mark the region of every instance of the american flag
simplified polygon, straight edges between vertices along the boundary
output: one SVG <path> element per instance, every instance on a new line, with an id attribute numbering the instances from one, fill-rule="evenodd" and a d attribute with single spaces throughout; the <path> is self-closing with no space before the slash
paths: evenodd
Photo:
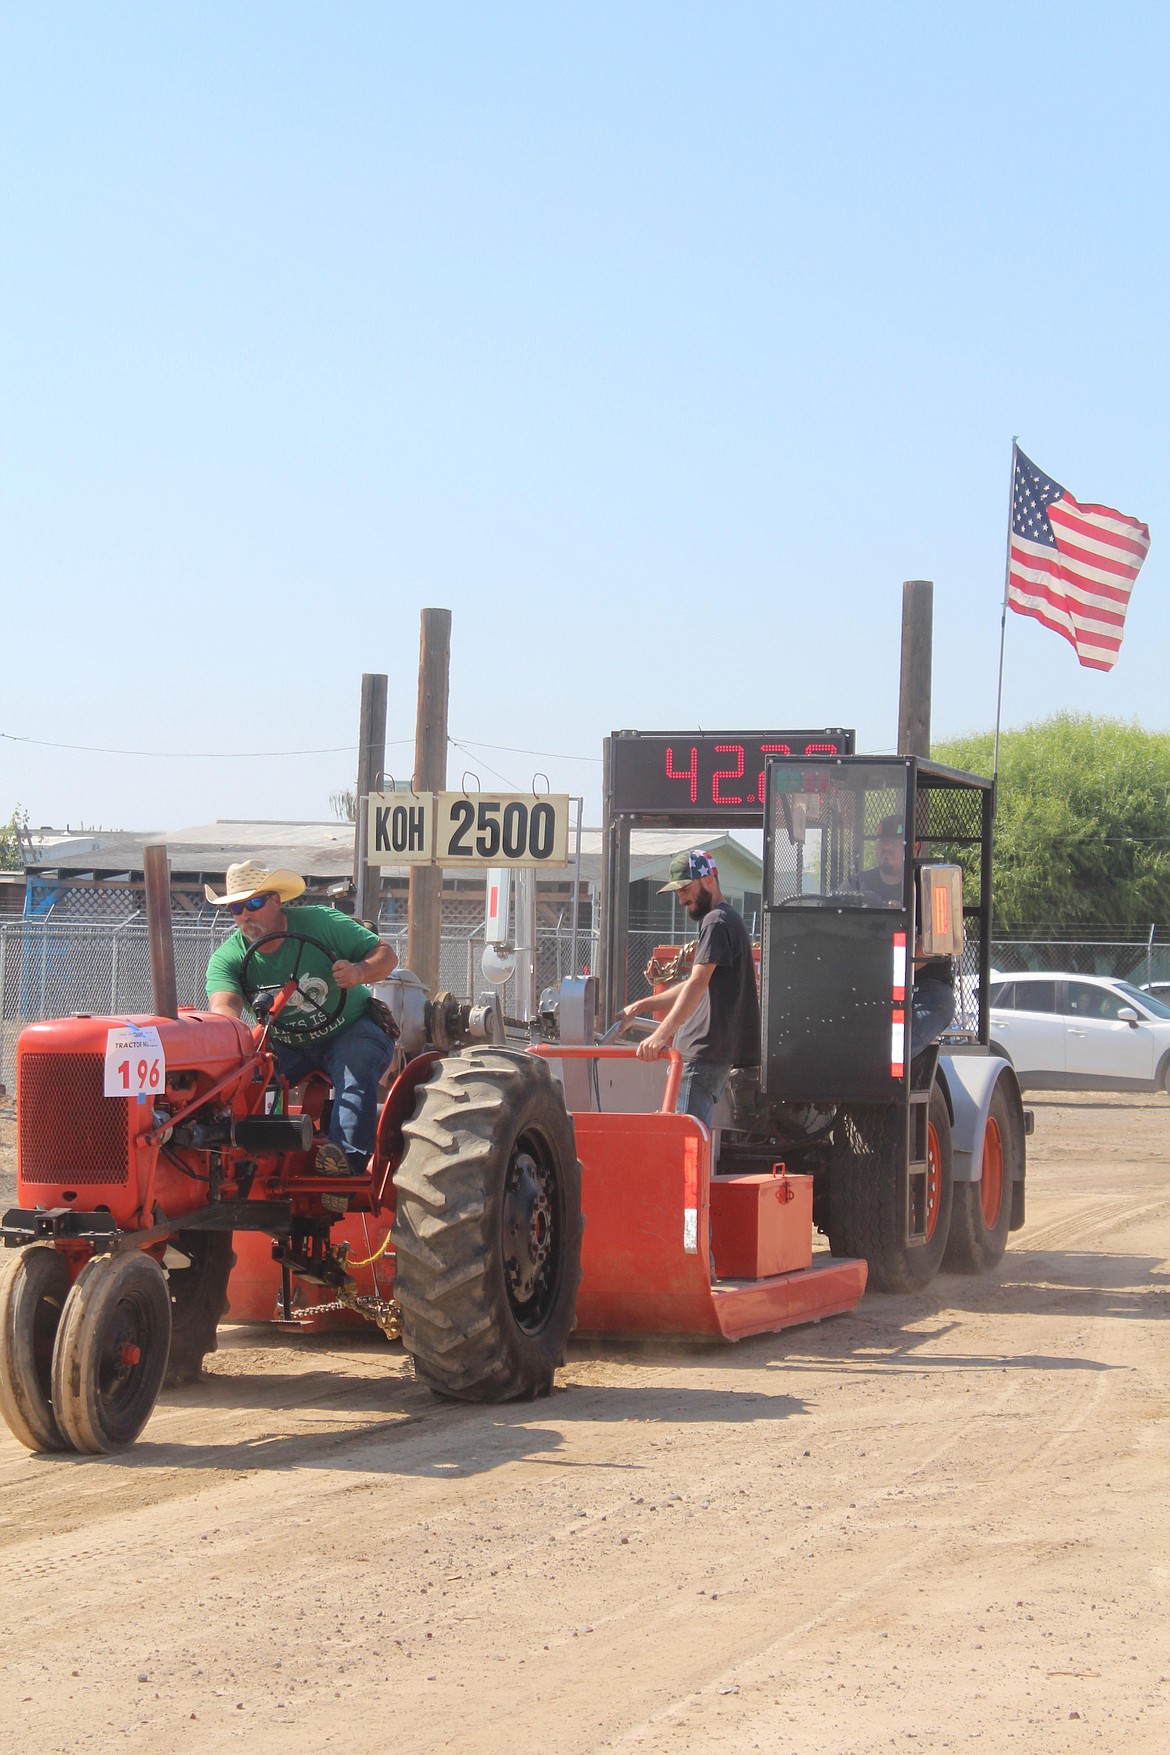
<path id="1" fill-rule="evenodd" d="M 1007 600 L 1013 610 L 1036 619 L 1072 642 L 1082 666 L 1109 671 L 1118 656 L 1130 593 L 1151 541 L 1147 525 L 1101 505 L 1080 505 L 1065 488 L 1038 469 L 1017 447 L 1015 452 Z"/>

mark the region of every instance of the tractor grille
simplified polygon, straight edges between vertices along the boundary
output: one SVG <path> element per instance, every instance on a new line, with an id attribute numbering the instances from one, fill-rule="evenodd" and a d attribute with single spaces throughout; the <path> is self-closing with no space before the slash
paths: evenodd
<path id="1" fill-rule="evenodd" d="M 75 1186 L 81 1184 L 122 1185 L 130 1180 L 127 1101 L 103 1096 L 104 1060 L 100 1054 L 25 1054 L 19 1061 L 18 1110 L 21 1183 Z"/>

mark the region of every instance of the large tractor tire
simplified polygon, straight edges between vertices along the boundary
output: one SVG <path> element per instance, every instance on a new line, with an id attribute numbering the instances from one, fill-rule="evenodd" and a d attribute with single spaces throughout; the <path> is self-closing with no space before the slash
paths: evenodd
<path id="1" fill-rule="evenodd" d="M 1006 1095 L 1001 1081 L 994 1090 L 985 1130 L 980 1181 L 955 1183 L 949 1237 L 942 1265 L 949 1271 L 978 1274 L 996 1265 L 1004 1255 L 1011 1221 L 1013 1180 L 1023 1145 L 1018 1116 Z"/>
<path id="2" fill-rule="evenodd" d="M 581 1169 L 576 1157 L 573 1125 L 544 1060 L 524 1052 L 475 1047 L 441 1060 L 418 1095 L 414 1117 L 402 1127 L 407 1146 L 396 1176 L 395 1297 L 402 1310 L 404 1346 L 413 1356 L 417 1376 L 441 1396 L 464 1400 L 494 1402 L 548 1395 L 574 1321 L 581 1248 Z"/>
<path id="3" fill-rule="evenodd" d="M 230 1232 L 189 1231 L 177 1234 L 174 1250 L 186 1259 L 187 1264 L 166 1267 L 171 1309 L 171 1342 L 164 1382 L 166 1388 L 179 1387 L 200 1381 L 204 1356 L 217 1350 L 217 1328 L 228 1308 L 228 1281 L 236 1259 Z"/>
<path id="4" fill-rule="evenodd" d="M 170 1341 L 171 1304 L 164 1270 L 151 1256 L 137 1251 L 92 1257 L 81 1270 L 66 1301 L 53 1355 L 52 1402 L 63 1436 L 75 1450 L 92 1454 L 114 1453 L 134 1442 L 153 1410 L 164 1378 Z"/>
<path id="5" fill-rule="evenodd" d="M 53 1349 L 63 1309 L 70 1289 L 68 1263 L 50 1244 L 33 1244 L 19 1251 L 5 1252 L 0 1275 L 0 1411 L 14 1436 L 31 1451 L 44 1452 L 65 1449 L 67 1444 L 53 1411 L 51 1381 Z"/>
<path id="6" fill-rule="evenodd" d="M 904 1294 L 923 1290 L 940 1268 L 949 1233 L 953 1192 L 951 1126 L 945 1099 L 936 1084 L 931 1093 L 928 1120 L 929 1165 L 924 1241 L 909 1243 L 904 1240 L 898 1189 L 898 1116 L 888 1106 L 859 1106 L 842 1110 L 835 1125 L 828 1195 L 828 1236 L 833 1254 L 864 1257 L 868 1265 L 868 1287 L 875 1291 Z"/>

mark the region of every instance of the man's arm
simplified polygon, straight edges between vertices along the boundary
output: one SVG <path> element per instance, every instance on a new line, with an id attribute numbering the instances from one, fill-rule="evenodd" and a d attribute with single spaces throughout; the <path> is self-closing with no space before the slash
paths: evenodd
<path id="1" fill-rule="evenodd" d="M 668 1009 L 683 990 L 687 984 L 685 980 L 673 984 L 656 993 L 630 1003 L 622 1009 L 618 1016 L 624 1026 L 640 1016 L 649 1016 Z"/>
<path id="2" fill-rule="evenodd" d="M 238 1018 L 242 1018 L 243 1008 L 243 1000 L 241 995 L 232 991 L 215 991 L 209 997 L 209 1008 L 213 1013 Z"/>
<path id="3" fill-rule="evenodd" d="M 339 988 L 350 989 L 360 984 L 375 982 L 388 976 L 398 964 L 397 954 L 388 942 L 380 940 L 375 948 L 357 962 L 339 958 L 332 964 L 332 976 Z"/>
<path id="4" fill-rule="evenodd" d="M 643 1041 L 637 1044 L 635 1052 L 638 1058 L 652 1060 L 662 1057 L 672 1045 L 674 1036 L 683 1023 L 696 1011 L 704 997 L 717 965 L 713 963 L 695 964 L 686 981 L 675 988 L 655 997 L 661 999 L 674 992 L 676 996 L 666 1016 L 654 1031 Z"/>

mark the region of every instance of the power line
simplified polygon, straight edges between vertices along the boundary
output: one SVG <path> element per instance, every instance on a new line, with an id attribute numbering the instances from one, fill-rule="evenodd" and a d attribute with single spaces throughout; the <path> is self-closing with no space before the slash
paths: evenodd
<path id="1" fill-rule="evenodd" d="M 358 748 L 357 744 L 317 748 L 271 751 L 169 751 L 130 749 L 102 746 L 88 746 L 40 739 L 0 731 L 0 740 L 79 753 L 95 753 L 140 759 L 152 757 L 169 760 L 263 760 L 332 754 L 354 754 Z M 467 753 L 469 748 L 500 751 L 566 761 L 600 763 L 602 758 L 498 745 L 449 737 L 448 742 Z M 388 740 L 388 747 L 408 746 L 414 742 L 411 737 Z"/>
<path id="2" fill-rule="evenodd" d="M 0 732 L 0 739 L 17 743 L 83 753 L 96 753 L 137 758 L 155 758 L 173 760 L 247 759 L 254 760 L 356 752 L 357 745 L 333 746 L 324 748 L 275 751 L 181 751 L 139 750 L 98 746 L 86 746 L 40 739 Z M 400 743 L 410 743 L 411 739 L 400 739 Z"/>

